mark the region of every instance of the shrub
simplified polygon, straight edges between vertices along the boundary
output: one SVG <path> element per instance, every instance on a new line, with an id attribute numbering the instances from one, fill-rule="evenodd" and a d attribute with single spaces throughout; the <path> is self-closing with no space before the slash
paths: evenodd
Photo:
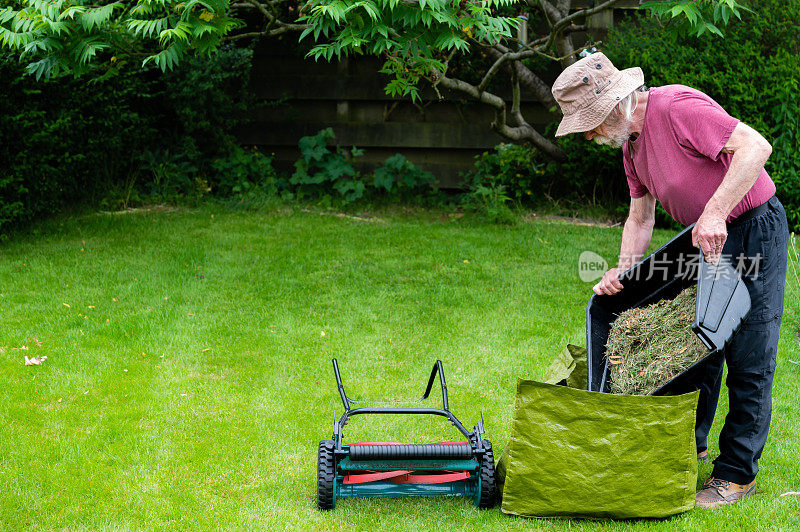
<path id="1" fill-rule="evenodd" d="M 273 195 L 277 190 L 277 175 L 273 166 L 273 157 L 264 155 L 256 148 L 246 149 L 239 146 L 232 146 L 226 156 L 215 160 L 211 164 L 212 173 L 215 177 L 217 184 L 216 195 L 224 197 L 246 194 L 256 188 L 269 195 Z"/>
<path id="2" fill-rule="evenodd" d="M 120 65 L 76 78 L 62 77 L 39 82 L 26 74 L 13 56 L 0 55 L 0 76 L 4 85 L 4 98 L 0 99 L 0 161 L 0 232 L 21 225 L 39 215 L 53 213 L 72 205 L 102 205 L 107 208 L 125 207 L 141 201 L 173 201 L 210 194 L 231 194 L 253 182 L 263 184 L 274 177 L 270 159 L 250 154 L 243 156 L 232 134 L 233 128 L 240 123 L 250 102 L 247 91 L 252 51 L 227 47 L 210 59 L 188 59 L 169 75 L 135 65 Z"/>
<path id="3" fill-rule="evenodd" d="M 500 143 L 491 150 L 475 156 L 474 170 L 470 171 L 466 176 L 469 185 L 473 191 L 484 185 L 491 188 L 502 186 L 509 198 L 521 203 L 530 203 L 532 199 L 546 195 L 550 192 L 552 182 L 545 179 L 544 165 L 536 149 L 529 145 L 519 145 L 507 143 Z"/>
<path id="4" fill-rule="evenodd" d="M 464 197 L 464 206 L 469 210 L 473 211 L 480 217 L 491 223 L 511 223 L 513 220 L 513 213 L 509 205 L 511 199 L 506 192 L 506 186 L 498 183 L 491 182 L 486 184 L 474 183 L 470 186 L 468 193 Z"/>
<path id="5" fill-rule="evenodd" d="M 137 171 L 136 158 L 157 139 L 156 129 L 157 117 L 139 111 L 147 106 L 144 99 L 149 81 L 144 74 L 122 71 L 94 84 L 66 77 L 39 84 L 25 73 L 14 57 L 0 55 L 0 76 L 4 82 L 4 96 L 0 101 L 0 158 L 4 162 L 0 169 L 0 230 L 23 223 L 42 213 L 55 212 L 67 205 L 97 203 L 111 190 L 123 187 L 130 179 L 130 174 Z"/>
<path id="6" fill-rule="evenodd" d="M 797 79 L 789 80 L 779 89 L 777 97 L 778 102 L 773 108 L 773 115 L 774 126 L 771 131 L 773 151 L 768 166 L 772 178 L 775 182 L 779 197 L 785 205 L 788 221 L 794 231 L 800 231 L 800 164 L 797 160 L 795 153 L 800 142 L 800 98 L 798 94 L 800 87 Z"/>
<path id="7" fill-rule="evenodd" d="M 569 202 L 588 203 L 594 205 L 616 206 L 615 212 L 619 214 L 627 211 L 630 197 L 623 166 L 621 150 L 615 149 L 588 141 L 580 133 L 558 138 L 557 143 L 568 156 L 567 162 L 547 160 L 544 170 L 546 179 L 552 183 L 551 192 L 552 197 L 561 198 Z M 554 134 L 556 123 L 547 130 L 550 135 Z"/>
<path id="8" fill-rule="evenodd" d="M 253 52 L 249 49 L 242 49 L 227 45 L 217 54 L 211 57 L 187 57 L 175 70 L 163 75 L 163 93 L 157 96 L 167 107 L 166 114 L 174 116 L 172 127 L 166 131 L 174 142 L 183 142 L 191 145 L 191 150 L 184 148 L 185 152 L 193 151 L 193 156 L 206 164 L 229 153 L 236 157 L 236 143 L 233 133 L 234 128 L 244 123 L 256 108 L 252 93 L 248 90 Z"/>
<path id="9" fill-rule="evenodd" d="M 375 170 L 373 184 L 376 192 L 382 193 L 387 197 L 393 199 L 409 199 L 414 196 L 418 196 L 434 190 L 435 177 L 429 172 L 422 170 L 402 155 L 398 153 L 387 158 L 383 165 Z"/>
<path id="10" fill-rule="evenodd" d="M 620 153 L 587 141 L 580 136 L 574 135 L 557 139 L 561 146 L 570 156 L 566 162 L 553 161 L 542 154 L 532 146 L 501 143 L 492 150 L 476 156 L 474 168 L 465 174 L 465 185 L 473 191 L 479 186 L 502 186 L 505 194 L 519 205 L 535 206 L 545 201 L 553 203 L 619 205 L 616 214 L 622 216 L 627 211 L 628 193 Z"/>
<path id="11" fill-rule="evenodd" d="M 295 186 L 295 192 L 300 198 L 307 197 L 318 197 L 331 194 L 334 190 L 347 202 L 352 202 L 362 197 L 366 187 L 360 175 L 348 159 L 346 151 L 337 145 L 330 149 L 327 145 L 328 140 L 335 141 L 335 135 L 331 127 L 319 131 L 316 135 L 302 137 L 299 142 L 299 146 L 302 157 L 295 162 L 295 171 L 291 177 L 290 184 Z M 363 151 L 353 146 L 349 154 L 353 160 L 363 155 Z"/>

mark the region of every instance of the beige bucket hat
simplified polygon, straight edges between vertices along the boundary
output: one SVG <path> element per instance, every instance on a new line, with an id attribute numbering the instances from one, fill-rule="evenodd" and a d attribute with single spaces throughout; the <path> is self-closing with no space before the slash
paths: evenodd
<path id="1" fill-rule="evenodd" d="M 563 136 L 572 133 L 590 131 L 600 125 L 619 101 L 645 83 L 642 70 L 638 67 L 631 68 L 619 71 L 603 53 L 597 52 L 583 58 L 566 68 L 555 81 L 552 88 L 552 94 L 560 106 L 564 116 L 557 129 L 556 136 Z"/>

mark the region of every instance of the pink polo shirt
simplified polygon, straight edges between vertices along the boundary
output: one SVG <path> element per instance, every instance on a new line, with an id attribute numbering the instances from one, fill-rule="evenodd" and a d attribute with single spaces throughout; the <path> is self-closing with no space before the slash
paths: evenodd
<path id="1" fill-rule="evenodd" d="M 697 222 L 706 204 L 723 180 L 733 155 L 721 152 L 739 120 L 732 117 L 710 97 L 699 91 L 683 85 L 668 85 L 650 88 L 642 133 L 634 140 L 628 140 L 623 146 L 623 160 L 631 197 L 640 198 L 649 191 L 675 220 L 685 225 Z M 764 203 L 775 194 L 775 185 L 763 168 L 755 183 L 727 218 L 728 223 L 744 212 Z"/>

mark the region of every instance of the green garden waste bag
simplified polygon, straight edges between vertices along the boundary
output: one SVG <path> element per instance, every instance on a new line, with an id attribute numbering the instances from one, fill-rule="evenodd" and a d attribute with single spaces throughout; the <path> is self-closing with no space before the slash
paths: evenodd
<path id="1" fill-rule="evenodd" d="M 586 391 L 585 376 L 580 389 L 519 379 L 511 438 L 497 465 L 498 489 L 502 497 L 501 511 L 508 514 L 533 517 L 641 518 L 667 517 L 694 508 L 697 467 L 694 431 L 698 392 L 677 396 L 629 396 L 606 394 Z M 551 374 L 549 380 L 575 382 L 581 379 L 569 379 L 577 371 L 574 367 L 559 375 Z M 572 365 L 563 353 L 550 369 L 559 364 L 567 368 Z M 568 349 L 571 355 L 579 355 L 579 351 Z"/>
<path id="2" fill-rule="evenodd" d="M 545 383 L 558 384 L 567 386 L 571 388 L 586 389 L 588 382 L 588 374 L 586 354 L 586 348 L 569 344 L 568 345 L 545 372 Z"/>

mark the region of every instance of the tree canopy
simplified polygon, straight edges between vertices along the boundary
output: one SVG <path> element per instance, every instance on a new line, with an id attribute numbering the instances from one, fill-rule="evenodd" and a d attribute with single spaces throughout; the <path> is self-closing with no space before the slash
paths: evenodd
<path id="1" fill-rule="evenodd" d="M 114 0 L 0 0 L 0 45 L 27 63 L 27 71 L 39 79 L 67 73 L 79 75 L 97 67 L 111 71 L 137 59 L 143 65 L 154 64 L 163 71 L 170 70 L 188 54 L 206 55 L 215 53 L 223 42 L 268 37 L 294 31 L 299 40 L 314 39 L 307 56 L 328 61 L 355 54 L 375 55 L 385 59 L 381 72 L 388 74 L 387 94 L 419 100 L 421 80 L 438 91 L 441 86 L 493 107 L 496 118 L 490 126 L 512 141 L 529 141 L 553 158 L 565 158 L 564 153 L 527 123 L 520 112 L 520 92 L 526 89 L 547 108 L 556 109 L 549 85 L 529 61 L 539 58 L 560 62 L 562 68 L 572 63 L 586 42 L 576 45 L 572 36 L 586 31 L 589 18 L 614 7 L 620 0 L 598 1 L 583 9 L 573 10 L 570 0 L 234 0 Z M 697 35 L 722 35 L 720 28 L 745 8 L 735 0 L 662 0 L 642 4 L 666 30 Z M 450 69 L 454 58 L 479 54 L 491 62 L 477 79 L 468 79 Z M 510 105 L 490 88 L 499 74 L 505 74 L 512 93 Z M 528 38 L 523 29 L 531 16 L 549 28 L 547 34 Z"/>

